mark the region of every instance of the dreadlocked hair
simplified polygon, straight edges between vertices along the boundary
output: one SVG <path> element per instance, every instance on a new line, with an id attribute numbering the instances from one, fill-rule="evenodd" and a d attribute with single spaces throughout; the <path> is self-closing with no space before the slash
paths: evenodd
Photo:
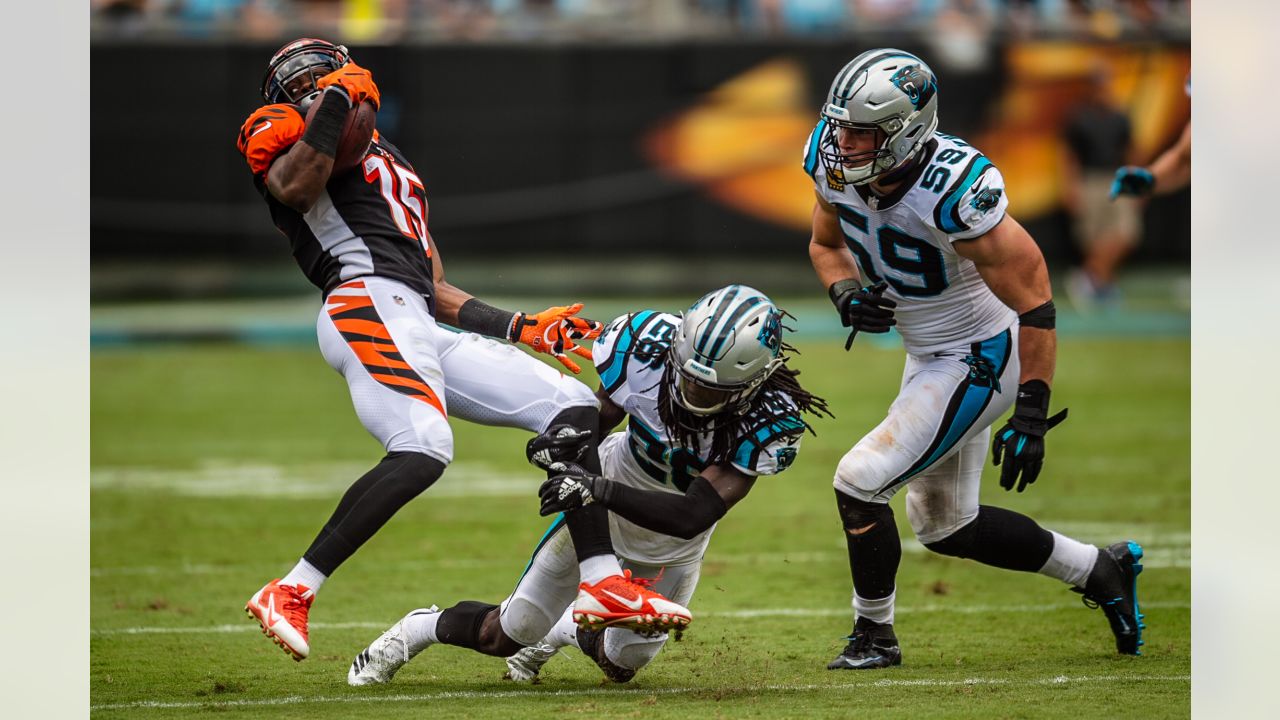
<path id="1" fill-rule="evenodd" d="M 797 379 L 800 372 L 787 366 L 790 353 L 800 354 L 795 348 L 784 342 L 780 348 L 783 364 L 769 376 L 753 396 L 748 411 L 740 415 L 731 410 L 708 416 L 695 414 L 676 402 L 671 392 L 677 378 L 670 347 L 666 352 L 666 361 L 659 387 L 658 402 L 659 417 L 675 443 L 701 455 L 701 435 L 710 431 L 711 440 L 707 462 L 713 464 L 731 459 L 734 440 L 755 429 L 775 423 L 797 419 L 791 405 L 783 398 L 788 395 L 801 414 L 834 416 L 829 409 L 826 400 L 804 389 Z M 816 431 L 802 416 L 798 420 L 810 434 L 816 435 Z"/>

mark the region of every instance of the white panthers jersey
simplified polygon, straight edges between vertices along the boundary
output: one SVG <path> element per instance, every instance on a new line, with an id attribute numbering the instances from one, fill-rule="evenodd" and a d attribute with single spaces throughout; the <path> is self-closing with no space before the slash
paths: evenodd
<path id="1" fill-rule="evenodd" d="M 619 317 L 609 324 L 593 344 L 593 359 L 602 383 L 613 402 L 628 413 L 626 432 L 611 434 L 601 445 L 602 466 L 607 479 L 640 489 L 684 494 L 690 484 L 708 465 L 711 434 L 701 436 L 698 450 L 677 446 L 658 414 L 659 385 L 663 376 L 667 349 L 682 319 L 677 315 L 648 310 Z M 796 457 L 804 427 L 792 398 L 782 393 L 770 392 L 756 399 L 757 407 L 768 404 L 785 412 L 764 414 L 753 410 L 748 414 L 741 436 L 733 442 L 732 466 L 750 476 L 778 474 L 790 466 Z M 615 547 L 622 557 L 654 563 L 679 563 L 699 559 L 715 526 L 689 541 L 646 530 L 610 513 Z"/>
<path id="2" fill-rule="evenodd" d="M 953 243 L 979 237 L 994 228 L 1005 216 L 1008 202 L 1001 173 L 980 151 L 956 137 L 937 132 L 926 145 L 922 160 L 893 193 L 879 198 L 866 187 L 847 184 L 839 171 L 831 174 L 820 160 L 818 150 L 826 124 L 825 119 L 813 130 L 805 147 L 804 166 L 820 196 L 836 208 L 845 240 L 856 260 L 864 283 L 870 285 L 884 280 L 888 286 L 884 296 L 896 301 L 897 328 L 909 353 L 920 355 L 989 338 L 1010 327 L 1017 315 L 991 292 L 972 262 L 955 252 Z"/>

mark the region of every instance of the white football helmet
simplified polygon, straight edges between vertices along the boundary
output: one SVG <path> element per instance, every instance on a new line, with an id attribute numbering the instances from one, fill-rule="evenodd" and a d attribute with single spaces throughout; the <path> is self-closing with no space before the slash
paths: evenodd
<path id="1" fill-rule="evenodd" d="M 917 154 L 932 136 L 937 126 L 937 80 L 931 69 L 918 56 L 892 48 L 881 48 L 862 53 L 844 66 L 834 79 L 821 112 L 824 125 L 819 150 L 825 169 L 829 175 L 855 185 L 862 185 L 901 166 Z M 846 155 L 841 151 L 837 138 L 838 128 L 880 129 L 885 140 L 875 151 Z"/>
<path id="2" fill-rule="evenodd" d="M 696 415 L 707 416 L 727 411 L 740 415 L 746 413 L 754 396 L 766 379 L 784 363 L 779 354 L 781 347 L 781 312 L 767 296 L 752 288 L 741 285 L 731 285 L 707 294 L 691 306 L 683 315 L 683 320 L 672 341 L 670 362 L 675 370 L 675 385 L 670 395 L 676 403 Z"/>

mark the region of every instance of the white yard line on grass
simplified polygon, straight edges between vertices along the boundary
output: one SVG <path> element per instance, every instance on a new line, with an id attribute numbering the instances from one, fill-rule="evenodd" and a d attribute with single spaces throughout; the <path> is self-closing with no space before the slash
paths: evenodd
<path id="1" fill-rule="evenodd" d="M 449 691 L 434 693 L 363 696 L 290 696 L 275 698 L 211 701 L 165 701 L 151 700 L 91 705 L 90 711 L 138 709 L 227 709 L 325 703 L 342 703 L 351 704 L 417 702 L 476 699 L 528 699 L 590 696 L 597 699 L 616 696 L 676 695 L 706 693 L 721 695 L 758 695 L 761 691 L 780 692 L 799 692 L 864 690 L 867 686 L 880 688 L 903 687 L 942 687 L 987 685 L 1002 686 L 1051 686 L 1071 684 L 1170 682 L 1190 682 L 1191 675 L 1115 675 L 1111 676 L 1059 676 L 1029 680 L 1002 678 L 928 679 L 886 679 L 844 684 L 779 684 L 731 688 L 715 687 L 586 689 L 576 690 Z"/>
<path id="2" fill-rule="evenodd" d="M 981 614 L 1028 613 L 1078 609 L 1084 606 L 1078 603 L 1061 604 L 983 605 L 957 605 L 937 604 L 896 607 L 896 613 L 936 613 Z M 244 624 L 229 624 L 209 626 L 181 626 L 177 627 L 151 626 L 93 629 L 90 634 L 101 636 L 155 634 L 215 634 L 260 632 L 260 627 L 247 620 Z M 739 610 L 699 612 L 696 617 L 711 618 L 746 619 L 776 617 L 826 617 L 850 615 L 851 608 L 765 608 Z M 314 622 L 309 624 L 311 629 L 384 629 L 394 622 L 355 621 L 334 623 Z M 1144 610 L 1183 610 L 1191 608 L 1188 602 L 1150 602 L 1141 604 Z"/>

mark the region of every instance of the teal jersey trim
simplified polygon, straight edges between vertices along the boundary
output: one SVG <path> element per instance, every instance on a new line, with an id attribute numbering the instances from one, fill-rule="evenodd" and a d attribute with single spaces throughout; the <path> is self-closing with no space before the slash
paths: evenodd
<path id="1" fill-rule="evenodd" d="M 824 118 L 818 124 L 812 132 L 809 141 L 806 152 L 804 164 L 804 169 L 809 176 L 813 175 L 817 167 L 818 161 L 818 150 L 821 143 L 821 139 L 826 127 L 826 122 Z"/>
<path id="2" fill-rule="evenodd" d="M 960 220 L 958 211 L 959 201 L 988 169 L 994 166 L 985 156 L 977 155 L 969 165 L 965 174 L 942 199 L 935 209 L 935 223 L 938 229 L 948 234 L 953 234 L 965 231 L 970 228 Z"/>

